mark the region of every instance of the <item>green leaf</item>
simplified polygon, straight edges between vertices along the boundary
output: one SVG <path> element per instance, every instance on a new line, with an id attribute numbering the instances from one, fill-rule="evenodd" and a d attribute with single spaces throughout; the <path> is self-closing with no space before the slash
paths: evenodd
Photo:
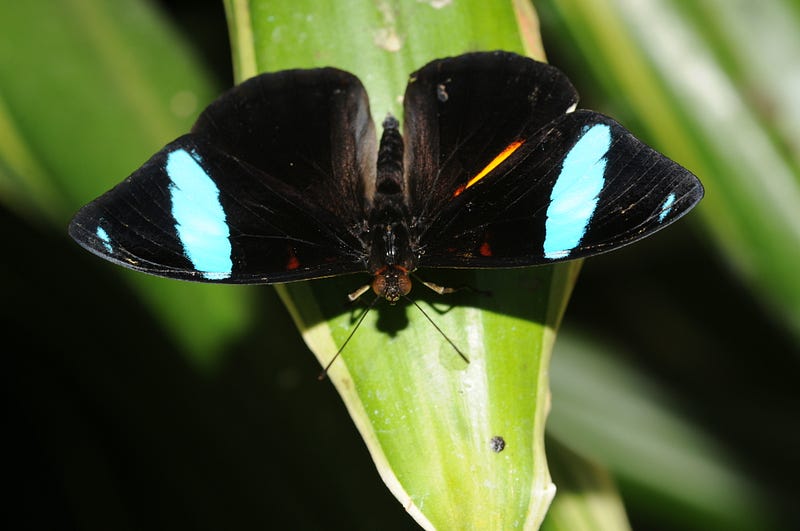
<path id="1" fill-rule="evenodd" d="M 65 235 L 68 218 L 79 207 L 122 180 L 161 146 L 189 129 L 197 113 L 213 98 L 216 90 L 172 27 L 145 3 L 138 1 L 69 0 L 61 2 L 19 2 L 0 9 L 0 33 L 15 46 L 0 46 L 0 199 L 7 208 L 36 223 L 45 223 Z M 125 277 L 160 316 L 166 327 L 199 365 L 212 363 L 224 345 L 247 325 L 250 291 L 169 281 L 126 273 Z"/>
<path id="2" fill-rule="evenodd" d="M 589 461 L 572 451 L 559 441 L 549 437 L 547 441 L 548 459 L 553 477 L 558 487 L 558 493 L 542 527 L 546 531 L 595 531 L 629 530 L 630 526 L 622 501 L 618 493 L 613 479 L 607 470 L 596 464 Z"/>
<path id="3" fill-rule="evenodd" d="M 492 297 L 462 293 L 447 299 L 435 297 L 418 287 L 412 294 L 437 324 L 471 358 L 468 366 L 416 307 L 382 305 L 369 314 L 329 374 L 368 447 L 384 481 L 417 522 L 427 528 L 480 529 L 537 529 L 554 494 L 542 447 L 548 400 L 547 368 L 554 335 L 580 264 L 557 267 L 497 272 L 424 273 L 424 279 L 451 286 L 465 284 L 494 293 Z M 268 1 L 226 1 L 237 75 L 240 79 L 260 72 L 299 67 L 334 66 L 356 73 L 367 86 L 374 115 L 380 118 L 387 111 L 400 116 L 400 101 L 409 73 L 433 59 L 477 49 L 536 50 L 543 56 L 534 33 L 535 20 L 526 4 L 467 2 L 365 2 L 352 0 L 325 4 L 314 0 Z M 345 295 L 367 279 L 346 278 L 287 285 L 279 290 L 306 340 L 324 366 L 351 332 L 358 310 L 344 310 Z M 491 438 L 499 436 L 507 442 L 504 451 L 493 452 Z M 518 19 L 528 39 L 523 47 Z"/>
<path id="4" fill-rule="evenodd" d="M 626 488 L 622 492 L 639 498 L 642 503 L 649 505 L 659 521 L 669 521 L 681 529 L 769 529 L 770 515 L 768 503 L 760 488 L 745 476 L 721 445 L 680 414 L 681 404 L 649 378 L 619 362 L 612 352 L 564 332 L 559 338 L 552 366 L 553 409 L 548 426 L 549 436 L 565 442 L 580 454 L 608 467 Z"/>
<path id="5" fill-rule="evenodd" d="M 800 336 L 800 213 L 800 153 L 797 142 L 800 119 L 800 79 L 796 74 L 800 68 L 800 14 L 796 2 L 782 1 L 760 2 L 711 0 L 702 3 L 664 0 L 599 2 L 588 0 L 540 0 L 537 4 L 545 11 L 566 56 L 577 50 L 578 68 L 600 85 L 616 114 L 629 115 L 628 123 L 646 134 L 655 146 L 696 173 L 706 188 L 706 196 L 698 211 L 726 259 L 774 312 Z"/>

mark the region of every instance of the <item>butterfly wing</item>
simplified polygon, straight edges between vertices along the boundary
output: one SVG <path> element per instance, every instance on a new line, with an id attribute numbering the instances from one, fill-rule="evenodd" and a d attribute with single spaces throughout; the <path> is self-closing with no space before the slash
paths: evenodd
<path id="1" fill-rule="evenodd" d="M 499 80 L 500 86 L 483 85 L 482 92 L 448 90 L 448 99 L 442 102 L 435 87 L 451 77 L 426 68 L 421 71 L 427 78 L 415 98 L 439 107 L 453 106 L 439 111 L 438 116 L 458 116 L 462 98 L 470 109 L 480 100 L 494 123 L 515 123 L 510 133 L 496 133 L 499 140 L 471 164 L 454 164 L 452 160 L 467 160 L 476 152 L 463 153 L 463 139 L 481 135 L 463 125 L 480 126 L 465 120 L 424 120 L 438 113 L 415 118 L 417 130 L 438 131 L 439 166 L 422 168 L 418 164 L 408 168 L 409 179 L 434 182 L 437 211 L 428 210 L 426 197 L 412 197 L 421 267 L 505 267 L 544 264 L 598 254 L 638 240 L 680 218 L 702 198 L 703 187 L 692 173 L 643 144 L 614 120 L 592 111 L 563 112 L 568 109 L 562 104 L 560 112 L 543 123 L 541 114 L 533 112 L 527 117 L 519 110 L 532 100 L 531 94 L 548 94 L 550 89 L 535 86 L 538 76 L 530 76 L 511 89 L 501 75 L 490 78 Z M 546 74 L 544 87 L 558 86 L 562 82 L 550 81 L 553 69 L 519 56 L 508 60 Z M 494 97 L 505 90 L 504 99 Z M 407 160 L 418 160 L 413 154 Z M 405 112 L 416 113 L 413 107 Z"/>
<path id="2" fill-rule="evenodd" d="M 406 147 L 405 162 L 410 209 L 420 225 L 424 225 L 448 204 L 455 190 L 466 184 L 469 178 L 477 174 L 516 139 L 528 137 L 575 105 L 577 101 L 577 93 L 567 78 L 556 68 L 508 52 L 489 52 L 468 54 L 434 61 L 412 74 L 404 98 L 404 134 Z"/>
<path id="3" fill-rule="evenodd" d="M 79 211 L 69 226 L 72 237 L 88 250 L 111 261 L 136 270 L 167 277 L 210 282 L 247 283 L 269 283 L 320 277 L 364 270 L 364 247 L 359 238 L 368 188 L 374 181 L 374 132 L 364 88 L 354 76 L 334 69 L 288 71 L 258 76 L 229 91 L 204 111 L 191 132 L 166 146 L 122 183 Z"/>
<path id="4" fill-rule="evenodd" d="M 377 154 L 377 141 L 366 92 L 358 78 L 351 74 L 334 68 L 291 70 L 261 75 L 244 82 L 213 102 L 199 117 L 191 132 L 209 140 L 213 145 L 296 189 L 312 202 L 330 211 L 349 228 L 363 223 L 374 189 Z"/>

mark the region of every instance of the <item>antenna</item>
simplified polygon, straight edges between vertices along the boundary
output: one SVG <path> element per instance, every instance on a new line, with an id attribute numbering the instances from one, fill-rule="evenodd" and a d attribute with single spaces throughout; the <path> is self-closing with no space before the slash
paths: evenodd
<path id="1" fill-rule="evenodd" d="M 440 328 L 431 318 L 420 306 L 417 302 L 413 300 L 406 296 L 403 297 L 413 304 L 426 318 L 433 326 L 444 338 L 453 348 L 464 361 L 469 364 L 470 362 L 466 356 L 455 344 Z"/>
<path id="2" fill-rule="evenodd" d="M 359 318 L 357 322 L 344 342 L 333 357 L 324 368 L 322 372 L 318 376 L 318 380 L 320 381 L 324 380 L 327 376 L 328 371 L 334 362 L 340 355 L 355 333 L 368 313 L 374 306 L 381 297 L 377 295 L 374 300 L 369 305 L 364 312 Z"/>
<path id="3" fill-rule="evenodd" d="M 321 381 L 325 379 L 330 368 L 335 361 L 341 354 L 369 312 L 382 297 L 376 296 L 359 318 L 355 325 L 346 339 L 336 353 L 327 364 L 318 376 L 318 380 Z M 466 356 L 422 308 L 417 302 L 407 296 L 402 297 L 416 307 L 439 333 L 451 346 L 464 361 L 469 364 L 470 360 Z"/>

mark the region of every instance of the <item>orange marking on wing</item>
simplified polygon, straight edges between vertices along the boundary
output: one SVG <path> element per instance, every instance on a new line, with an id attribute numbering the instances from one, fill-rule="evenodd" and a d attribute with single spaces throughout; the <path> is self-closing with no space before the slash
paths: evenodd
<path id="1" fill-rule="evenodd" d="M 480 256 L 481 255 L 485 257 L 489 257 L 492 256 L 492 251 L 488 241 L 484 241 L 481 245 L 479 249 Z"/>
<path id="2" fill-rule="evenodd" d="M 524 140 L 517 140 L 510 144 L 476 175 L 469 180 L 466 184 L 461 186 L 455 190 L 453 197 L 460 195 L 463 191 L 477 183 L 505 160 L 524 143 Z"/>

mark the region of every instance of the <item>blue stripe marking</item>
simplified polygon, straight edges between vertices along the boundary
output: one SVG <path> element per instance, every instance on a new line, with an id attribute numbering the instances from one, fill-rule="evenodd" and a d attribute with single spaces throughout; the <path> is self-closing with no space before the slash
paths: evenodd
<path id="1" fill-rule="evenodd" d="M 599 196 L 605 182 L 604 176 L 607 162 L 606 156 L 611 144 L 611 128 L 604 124 L 597 124 L 585 130 L 583 134 L 568 153 L 563 162 L 561 171 L 551 192 L 545 225 L 544 257 L 551 259 L 565 258 L 577 247 L 585 234 L 598 202 Z"/>
<path id="2" fill-rule="evenodd" d="M 102 227 L 98 226 L 96 230 L 96 235 L 102 242 L 105 248 L 108 253 L 113 253 L 113 249 L 110 242 L 110 238 L 106 230 Z"/>
<path id="3" fill-rule="evenodd" d="M 218 280 L 229 278 L 232 272 L 230 233 L 225 214 L 219 199 L 219 189 L 200 163 L 201 159 L 198 154 L 180 149 L 168 154 L 165 169 L 171 181 L 169 188 L 172 204 L 172 214 L 176 224 L 176 230 L 186 256 L 195 268 L 207 279 Z"/>
<path id="4" fill-rule="evenodd" d="M 663 222 L 664 220 L 671 210 L 676 198 L 675 193 L 670 193 L 662 205 L 658 220 L 659 223 Z"/>

